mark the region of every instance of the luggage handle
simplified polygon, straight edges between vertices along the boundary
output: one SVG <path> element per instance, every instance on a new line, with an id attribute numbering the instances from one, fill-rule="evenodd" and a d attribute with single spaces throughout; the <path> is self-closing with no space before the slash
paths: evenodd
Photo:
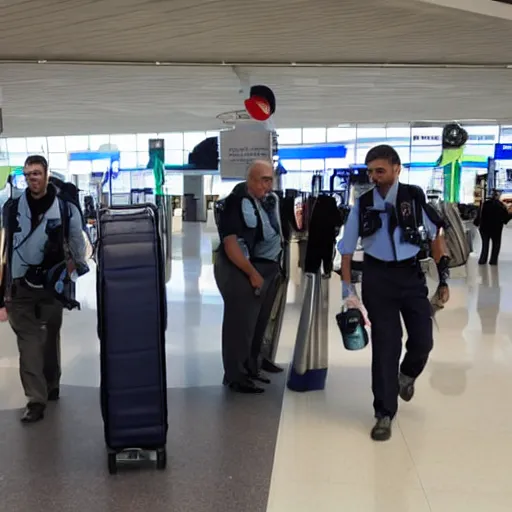
<path id="1" fill-rule="evenodd" d="M 115 213 L 116 211 L 121 212 L 143 210 L 149 209 L 155 212 L 157 211 L 157 206 L 152 203 L 142 203 L 134 205 L 114 205 L 106 208 L 102 208 L 99 213 L 101 214 L 109 212 Z"/>

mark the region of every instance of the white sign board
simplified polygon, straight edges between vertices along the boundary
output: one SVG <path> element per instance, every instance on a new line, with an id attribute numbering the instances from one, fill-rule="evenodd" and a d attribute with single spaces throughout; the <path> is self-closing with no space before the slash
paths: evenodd
<path id="1" fill-rule="evenodd" d="M 272 132 L 265 130 L 257 130 L 247 127 L 238 127 L 233 130 L 220 132 L 220 139 L 219 152 L 220 162 L 219 167 L 222 179 L 245 179 L 248 167 L 254 160 L 272 160 Z"/>

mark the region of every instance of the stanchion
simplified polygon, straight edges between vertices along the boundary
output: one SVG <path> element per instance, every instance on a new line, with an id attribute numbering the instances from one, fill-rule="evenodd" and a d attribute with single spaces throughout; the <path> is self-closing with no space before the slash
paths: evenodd
<path id="1" fill-rule="evenodd" d="M 320 390 L 324 389 L 327 377 L 328 365 L 329 281 L 331 275 L 335 240 L 341 226 L 342 220 L 334 198 L 322 192 L 322 175 L 316 174 L 312 181 L 312 195 L 306 209 L 308 213 L 308 237 L 305 254 L 304 269 L 305 288 L 302 308 L 298 327 L 292 366 L 287 385 L 290 390 L 301 392 Z"/>
<path id="2" fill-rule="evenodd" d="M 298 392 L 321 390 L 325 388 L 328 368 L 328 322 L 329 300 L 329 275 L 323 275 L 320 270 L 316 273 L 307 273 L 304 277 L 306 281 L 304 299 L 298 327 L 292 366 L 287 383 L 289 389 Z"/>

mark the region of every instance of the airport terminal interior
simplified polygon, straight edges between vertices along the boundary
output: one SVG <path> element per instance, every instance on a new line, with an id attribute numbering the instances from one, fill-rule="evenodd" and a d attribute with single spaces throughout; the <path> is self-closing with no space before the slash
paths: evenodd
<path id="1" fill-rule="evenodd" d="M 89 215 L 88 204 L 127 211 L 147 203 L 157 204 L 167 305 L 165 341 L 168 417 L 165 470 L 157 470 L 154 453 L 119 453 L 117 474 L 110 474 L 100 395 L 103 344 L 99 340 L 98 253 L 75 286 L 80 310 L 65 311 L 61 336 L 61 399 L 48 404 L 44 420 L 29 426 L 19 422 L 26 401 L 20 381 L 18 345 L 8 322 L 0 326 L 0 512 L 168 512 L 507 512 L 511 510 L 512 411 L 508 394 L 512 387 L 512 283 L 512 223 L 504 228 L 498 265 L 479 264 L 481 237 L 473 222 L 482 202 L 497 188 L 505 205 L 512 201 L 512 4 L 505 0 L 287 0 L 254 2 L 247 0 L 25 0 L 0 2 L 0 206 L 26 189 L 23 166 L 28 155 L 45 155 L 52 175 L 77 186 L 92 243 L 100 240 L 99 216 Z M 335 198 L 340 211 L 348 212 L 366 178 L 365 157 L 372 146 L 393 145 L 402 160 L 401 182 L 421 186 L 429 199 L 455 202 L 471 253 L 465 265 L 451 270 L 449 303 L 434 315 L 434 350 L 411 403 L 401 402 L 390 441 L 376 444 L 368 435 L 374 423 L 371 382 L 371 348 L 346 350 L 335 318 L 342 308 L 341 282 L 335 271 L 321 276 L 324 296 L 314 314 L 323 314 L 328 326 L 303 347 L 309 276 L 303 270 L 301 251 L 308 240 L 306 201 L 320 194 Z M 276 191 L 295 205 L 287 253 L 289 269 L 277 315 L 282 321 L 272 340 L 272 359 L 285 371 L 273 374 L 262 395 L 236 394 L 223 385 L 221 338 L 224 305 L 214 277 L 215 250 L 219 244 L 215 206 L 244 178 L 249 164 L 260 157 L 274 162 Z M 301 349 L 311 352 L 323 347 L 325 385 L 299 392 L 289 384 Z M 453 123 L 468 135 L 453 159 L 444 142 L 444 128 Z M 125 327 L 145 321 L 133 307 L 136 298 L 125 295 Z M 306 363 L 307 369 L 319 369 L 313 353 Z M 334 269 L 340 269 L 340 255 L 333 250 Z M 438 283 L 428 278 L 430 298 Z M 137 364 L 126 371 L 145 372 Z"/>

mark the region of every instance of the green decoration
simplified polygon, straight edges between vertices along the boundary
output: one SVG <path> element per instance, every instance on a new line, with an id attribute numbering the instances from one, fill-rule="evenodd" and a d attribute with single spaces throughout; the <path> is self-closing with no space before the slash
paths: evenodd
<path id="1" fill-rule="evenodd" d="M 23 167 L 15 166 L 0 166 L 0 190 L 2 190 L 6 187 L 8 179 L 10 175 L 23 175 Z"/>
<path id="2" fill-rule="evenodd" d="M 165 158 L 164 141 L 161 139 L 149 139 L 149 161 L 147 167 L 148 169 L 152 168 L 155 182 L 155 196 L 163 196 L 163 186 L 165 182 L 165 163 L 164 165 Z"/>
<path id="3" fill-rule="evenodd" d="M 153 173 L 155 181 L 155 195 L 160 196 L 164 195 L 163 187 L 165 180 L 165 168 L 164 163 L 157 155 L 153 161 Z"/>
<path id="4" fill-rule="evenodd" d="M 448 148 L 444 149 L 436 165 L 443 168 L 444 186 L 444 191 L 443 198 L 445 202 L 459 202 L 460 198 L 461 178 L 463 156 L 465 147 L 463 146 L 459 148 Z"/>
<path id="5" fill-rule="evenodd" d="M 2 190 L 6 187 L 8 178 L 12 171 L 12 167 L 8 166 L 0 166 L 0 190 Z"/>

